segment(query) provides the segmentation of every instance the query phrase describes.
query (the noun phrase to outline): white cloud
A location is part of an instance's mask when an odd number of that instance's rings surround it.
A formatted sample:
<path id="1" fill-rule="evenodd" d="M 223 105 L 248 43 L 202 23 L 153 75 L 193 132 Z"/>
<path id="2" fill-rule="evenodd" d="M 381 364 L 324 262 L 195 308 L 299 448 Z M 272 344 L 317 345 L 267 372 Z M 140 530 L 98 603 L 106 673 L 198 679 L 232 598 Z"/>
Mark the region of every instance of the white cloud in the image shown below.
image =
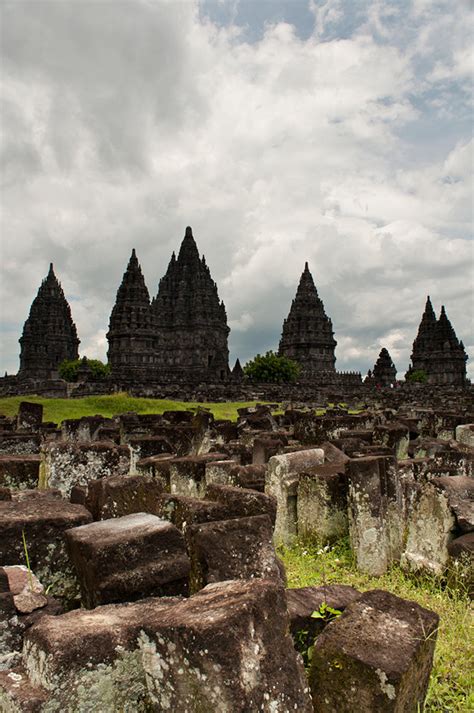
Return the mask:
<path id="1" fill-rule="evenodd" d="M 411 10 L 413 21 L 425 23 L 419 37 L 405 45 L 405 17 L 378 2 L 359 27 L 338 38 L 337 25 L 346 19 L 343 2 L 315 4 L 316 32 L 304 42 L 289 23 L 268 24 L 261 42 L 246 43 L 239 28 L 200 21 L 195 3 L 132 2 L 118 3 L 14 3 L 5 7 L 4 51 L 3 191 L 1 223 L 4 277 L 0 296 L 6 330 L 1 364 L 10 371 L 17 370 L 18 338 L 32 298 L 52 259 L 70 301 L 85 354 L 105 357 L 108 316 L 132 247 L 136 247 L 151 295 L 155 293 L 172 251 L 178 248 L 186 225 L 190 223 L 228 309 L 232 351 L 243 360 L 276 344 L 306 259 L 336 330 L 338 367 L 369 369 L 385 345 L 403 374 L 428 291 L 437 305 L 445 303 L 459 337 L 469 336 L 472 208 L 470 197 L 472 148 L 464 134 L 458 135 L 443 156 L 417 163 L 404 133 L 422 119 L 418 99 L 429 86 L 443 85 L 436 97 L 445 105 L 447 83 L 458 81 L 465 62 L 463 51 L 445 50 L 444 33 L 454 25 L 443 13 L 419 2 Z M 448 66 L 453 75 L 441 77 L 441 67 Z M 435 114 L 433 118 L 433 147 L 437 141 Z M 430 60 L 421 72 L 420 57 Z M 321 40 L 328 27 L 332 38 Z"/>

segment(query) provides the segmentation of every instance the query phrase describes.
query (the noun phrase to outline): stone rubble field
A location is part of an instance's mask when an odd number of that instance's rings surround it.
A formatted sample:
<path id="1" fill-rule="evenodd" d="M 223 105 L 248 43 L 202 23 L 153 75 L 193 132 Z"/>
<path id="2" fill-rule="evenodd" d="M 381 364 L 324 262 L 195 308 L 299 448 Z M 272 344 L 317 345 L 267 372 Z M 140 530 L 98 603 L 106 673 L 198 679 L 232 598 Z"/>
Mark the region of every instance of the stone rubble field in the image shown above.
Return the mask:
<path id="1" fill-rule="evenodd" d="M 323 416 L 304 408 L 290 408 L 275 416 L 268 405 L 240 409 L 237 422 L 216 419 L 207 411 L 168 411 L 161 415 L 124 414 L 109 419 L 98 416 L 63 421 L 60 427 L 43 421 L 41 404 L 22 402 L 17 418 L 0 417 L 0 711 L 96 713 L 167 711 L 174 713 L 242 712 L 413 713 L 422 710 L 430 677 L 439 621 L 437 613 L 378 588 L 363 593 L 342 584 L 289 589 L 278 548 L 304 541 L 331 544 L 348 535 L 359 571 L 379 577 L 395 564 L 412 573 L 442 575 L 454 560 L 472 561 L 474 549 L 474 411 L 467 394 L 448 410 L 414 401 L 393 406 L 380 400 L 355 414 L 343 408 L 327 409 Z M 315 642 L 307 668 L 296 646 L 303 632 Z M 326 618 L 328 607 L 338 614 Z M 474 591 L 473 575 L 466 585 Z"/>

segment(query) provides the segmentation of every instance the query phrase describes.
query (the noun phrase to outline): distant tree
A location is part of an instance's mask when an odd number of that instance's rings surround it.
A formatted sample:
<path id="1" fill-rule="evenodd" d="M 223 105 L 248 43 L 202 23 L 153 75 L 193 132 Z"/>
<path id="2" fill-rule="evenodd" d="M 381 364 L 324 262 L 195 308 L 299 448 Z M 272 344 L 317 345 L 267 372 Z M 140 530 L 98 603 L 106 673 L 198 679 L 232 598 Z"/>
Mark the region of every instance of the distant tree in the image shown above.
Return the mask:
<path id="1" fill-rule="evenodd" d="M 300 372 L 300 366 L 294 361 L 286 357 L 279 356 L 272 351 L 268 351 L 264 356 L 258 354 L 243 367 L 244 374 L 253 381 L 268 383 L 290 383 L 297 379 Z"/>
<path id="2" fill-rule="evenodd" d="M 410 371 L 405 375 L 405 380 L 410 383 L 426 383 L 428 379 L 427 373 L 421 369 Z"/>
<path id="3" fill-rule="evenodd" d="M 80 366 L 87 366 L 91 374 L 92 380 L 100 380 L 108 376 L 110 372 L 110 368 L 108 364 L 104 364 L 102 361 L 95 359 L 86 359 L 68 360 L 64 360 L 59 366 L 58 371 L 61 378 L 69 382 L 76 382 L 77 380 Z"/>

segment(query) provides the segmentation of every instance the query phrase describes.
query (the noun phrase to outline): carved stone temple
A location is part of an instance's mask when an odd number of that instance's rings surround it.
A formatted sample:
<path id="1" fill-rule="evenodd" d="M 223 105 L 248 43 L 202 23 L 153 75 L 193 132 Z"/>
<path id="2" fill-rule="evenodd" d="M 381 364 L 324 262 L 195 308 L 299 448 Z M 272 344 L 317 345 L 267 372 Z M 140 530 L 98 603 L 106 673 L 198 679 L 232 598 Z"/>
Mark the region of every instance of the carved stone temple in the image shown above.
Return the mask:
<path id="1" fill-rule="evenodd" d="M 463 386 L 466 382 L 466 362 L 468 357 L 462 341 L 459 341 L 453 328 L 446 314 L 444 305 L 442 306 L 440 315 L 437 320 L 429 296 L 428 296 L 416 338 L 413 344 L 411 359 L 411 364 L 408 374 L 417 371 L 425 371 L 429 383 L 440 385 L 445 384 L 457 386 Z"/>
<path id="2" fill-rule="evenodd" d="M 386 348 L 382 348 L 372 371 L 369 371 L 368 375 L 368 379 L 373 381 L 373 383 L 382 386 L 389 386 L 396 382 L 396 378 L 397 370 L 387 349 Z"/>
<path id="3" fill-rule="evenodd" d="M 61 285 L 57 279 L 51 262 L 47 277 L 43 281 L 31 306 L 29 315 L 24 325 L 22 336 L 19 341 L 21 346 L 19 378 L 33 378 L 46 380 L 58 377 L 57 369 L 63 360 L 72 360 L 78 358 L 78 348 L 80 341 L 77 336 L 76 327 L 72 319 L 70 307 L 65 297 Z"/>
<path id="4" fill-rule="evenodd" d="M 133 252 L 117 294 L 116 303 L 112 311 L 107 337 L 109 342 L 108 360 L 111 366 L 112 377 L 118 380 L 160 381 L 185 380 L 196 383 L 227 380 L 229 373 L 228 328 L 225 306 L 219 298 L 216 284 L 212 278 L 204 257 L 200 257 L 190 226 L 187 227 L 177 258 L 173 252 L 166 274 L 160 281 L 156 297 L 150 302 L 149 294 L 136 256 Z"/>
<path id="5" fill-rule="evenodd" d="M 322 372 L 335 372 L 335 348 L 337 343 L 334 337 L 331 319 L 326 315 L 323 303 L 319 296 L 307 263 L 301 276 L 295 297 L 292 302 L 288 317 L 284 320 L 279 349 L 280 356 L 285 356 L 292 359 L 300 364 L 302 378 L 310 378 L 316 376 Z"/>

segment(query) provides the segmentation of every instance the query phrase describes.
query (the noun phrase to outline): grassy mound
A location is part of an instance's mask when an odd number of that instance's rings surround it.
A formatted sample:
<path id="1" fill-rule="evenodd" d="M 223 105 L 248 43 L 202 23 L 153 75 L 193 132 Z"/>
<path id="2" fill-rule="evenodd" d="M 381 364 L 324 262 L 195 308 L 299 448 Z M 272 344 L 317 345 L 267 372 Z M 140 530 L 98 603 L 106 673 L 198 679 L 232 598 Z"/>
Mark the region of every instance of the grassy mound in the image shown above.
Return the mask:
<path id="1" fill-rule="evenodd" d="M 257 402 L 202 403 L 175 401 L 160 399 L 130 397 L 125 393 L 105 396 L 95 396 L 73 399 L 65 399 L 59 398 L 53 399 L 34 396 L 20 396 L 0 398 L 0 414 L 11 417 L 16 415 L 21 401 L 40 403 L 44 406 L 44 420 L 60 424 L 63 420 L 79 418 L 86 416 L 100 415 L 108 417 L 131 411 L 141 414 L 161 414 L 168 410 L 194 410 L 200 406 L 211 410 L 215 418 L 237 420 L 237 409 L 248 406 L 254 406 Z"/>

